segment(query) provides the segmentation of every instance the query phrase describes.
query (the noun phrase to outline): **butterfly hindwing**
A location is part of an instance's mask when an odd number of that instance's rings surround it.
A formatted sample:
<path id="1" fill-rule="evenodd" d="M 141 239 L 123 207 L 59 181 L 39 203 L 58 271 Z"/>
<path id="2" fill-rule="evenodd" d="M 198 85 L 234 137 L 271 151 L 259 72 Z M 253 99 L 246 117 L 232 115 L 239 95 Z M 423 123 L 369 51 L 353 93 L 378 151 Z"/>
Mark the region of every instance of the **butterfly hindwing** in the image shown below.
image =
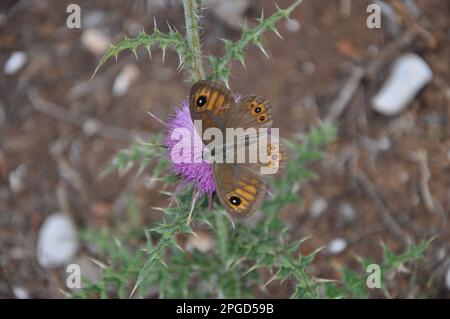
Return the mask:
<path id="1" fill-rule="evenodd" d="M 266 183 L 259 175 L 233 164 L 225 164 L 215 163 L 213 168 L 216 187 L 216 191 L 220 200 L 227 209 L 228 212 L 234 217 L 247 217 L 253 214 L 258 209 L 264 198 L 266 191 Z"/>
<path id="2" fill-rule="evenodd" d="M 248 161 L 239 165 L 257 174 L 264 175 L 274 175 L 279 173 L 283 171 L 287 164 L 288 154 L 286 146 L 280 141 L 277 143 L 266 143 L 266 151 L 265 156 L 258 156 L 256 163 L 253 163 Z"/>

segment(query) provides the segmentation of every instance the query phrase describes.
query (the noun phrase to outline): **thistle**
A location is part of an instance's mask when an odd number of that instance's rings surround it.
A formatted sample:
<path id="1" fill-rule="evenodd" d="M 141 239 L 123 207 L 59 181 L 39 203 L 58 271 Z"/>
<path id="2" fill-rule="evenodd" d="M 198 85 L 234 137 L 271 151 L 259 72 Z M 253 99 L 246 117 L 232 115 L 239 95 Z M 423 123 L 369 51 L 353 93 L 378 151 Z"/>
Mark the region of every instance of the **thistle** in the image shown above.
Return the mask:
<path id="1" fill-rule="evenodd" d="M 119 153 L 112 162 L 108 171 L 126 172 L 137 163 L 140 174 L 154 162 L 153 178 L 167 186 L 174 183 L 179 186 L 180 176 L 183 188 L 177 192 L 160 192 L 172 197 L 177 205 L 158 209 L 163 212 L 165 218 L 144 231 L 145 239 L 143 244 L 141 226 L 124 223 L 111 231 L 87 231 L 84 235 L 85 241 L 98 249 L 100 258 L 108 260 L 107 264 L 101 263 L 103 275 L 99 283 L 85 282 L 83 288 L 74 296 L 85 298 L 97 295 L 105 298 L 111 296 L 112 286 L 117 290 L 112 296 L 129 297 L 137 293 L 141 296 L 149 296 L 149 291 L 157 291 L 157 297 L 182 298 L 252 298 L 256 290 L 264 294 L 271 283 L 288 282 L 292 298 L 310 298 L 367 297 L 365 265 L 369 263 L 368 259 L 360 258 L 361 268 L 359 272 L 343 269 L 341 282 L 318 278 L 310 275 L 310 267 L 321 247 L 308 254 L 300 254 L 300 248 L 307 239 L 291 240 L 288 227 L 278 215 L 279 210 L 287 204 L 299 203 L 295 185 L 315 175 L 307 169 L 307 163 L 322 158 L 322 148 L 335 139 L 336 130 L 330 125 L 320 126 L 299 139 L 295 138 L 286 141 L 291 151 L 291 159 L 282 178 L 271 180 L 271 186 L 279 196 L 267 199 L 261 207 L 262 217 L 255 223 L 230 223 L 223 209 L 219 207 L 211 209 L 205 198 L 196 194 L 212 194 L 215 190 L 211 164 L 202 161 L 198 163 L 175 163 L 169 158 L 176 142 L 169 137 L 176 128 L 186 128 L 197 141 L 201 140 L 193 125 L 187 101 L 183 101 L 168 120 L 166 136 L 156 135 L 148 142 L 136 142 L 130 148 Z M 183 0 L 187 33 L 186 37 L 172 28 L 168 33 L 161 32 L 155 24 L 152 35 L 141 32 L 136 38 L 126 38 L 119 43 L 111 46 L 100 62 L 95 72 L 108 60 L 126 49 L 136 54 L 138 47 L 144 46 L 150 54 L 154 46 L 159 46 L 164 52 L 169 47 L 179 54 L 180 68 L 186 68 L 193 82 L 204 78 L 199 32 L 201 0 Z M 236 42 L 225 40 L 225 54 L 219 57 L 209 56 L 212 73 L 208 78 L 228 84 L 231 63 L 236 60 L 244 64 L 245 48 L 251 44 L 256 45 L 265 53 L 262 43 L 262 36 L 267 30 L 279 35 L 275 26 L 278 21 L 288 18 L 293 11 L 302 1 L 298 0 L 285 9 L 277 8 L 274 14 L 267 18 L 261 17 L 255 27 L 244 26 L 241 38 Z M 395 271 L 402 265 L 418 259 L 423 253 L 429 242 L 422 242 L 407 249 L 403 254 L 396 255 L 383 245 L 384 258 L 381 263 L 383 273 Z M 196 250 L 188 251 L 184 242 L 199 235 L 195 232 L 197 226 L 214 234 L 212 248 L 208 252 Z M 192 148 L 182 156 L 189 156 L 196 151 Z M 190 143 L 197 145 L 203 150 L 203 143 Z M 136 208 L 131 205 L 130 211 L 135 212 Z"/>

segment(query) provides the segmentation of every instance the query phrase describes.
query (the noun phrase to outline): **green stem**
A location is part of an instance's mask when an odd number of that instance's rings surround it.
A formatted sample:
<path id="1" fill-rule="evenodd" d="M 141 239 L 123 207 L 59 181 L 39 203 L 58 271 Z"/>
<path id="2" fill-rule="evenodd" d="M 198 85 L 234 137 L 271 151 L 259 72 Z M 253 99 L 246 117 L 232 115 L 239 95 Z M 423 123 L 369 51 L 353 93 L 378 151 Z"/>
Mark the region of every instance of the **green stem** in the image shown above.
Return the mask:
<path id="1" fill-rule="evenodd" d="M 200 43 L 198 18 L 199 9 L 201 6 L 201 0 L 183 0 L 187 36 L 187 40 L 189 45 L 190 51 L 190 57 L 189 66 L 191 70 L 192 78 L 194 82 L 200 80 L 204 78 L 204 73 L 202 64 L 201 47 Z"/>

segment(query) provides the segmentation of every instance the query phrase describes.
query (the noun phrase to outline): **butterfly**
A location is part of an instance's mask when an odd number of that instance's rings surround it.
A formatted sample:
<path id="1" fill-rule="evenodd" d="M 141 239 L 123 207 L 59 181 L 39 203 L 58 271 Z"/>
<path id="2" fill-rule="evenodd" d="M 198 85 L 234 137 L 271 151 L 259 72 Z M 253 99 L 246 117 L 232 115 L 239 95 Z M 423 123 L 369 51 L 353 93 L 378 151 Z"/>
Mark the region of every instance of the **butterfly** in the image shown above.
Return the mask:
<path id="1" fill-rule="evenodd" d="M 272 108 L 266 100 L 257 96 L 248 96 L 241 98 L 236 102 L 234 96 L 231 91 L 221 84 L 206 80 L 201 80 L 193 85 L 190 92 L 189 104 L 191 117 L 194 122 L 201 121 L 203 130 L 214 128 L 219 130 L 226 136 L 227 128 L 241 128 L 245 130 L 250 128 L 271 130 L 272 126 Z M 280 143 L 271 141 L 266 144 L 267 150 L 267 160 L 263 161 L 259 159 L 255 162 L 246 161 L 240 162 L 216 161 L 212 163 L 214 180 L 218 197 L 231 216 L 236 217 L 247 217 L 255 213 L 263 201 L 267 188 L 262 169 L 267 168 L 274 168 L 273 173 L 283 168 L 287 164 L 286 148 Z M 250 149 L 258 144 L 260 136 L 254 134 L 246 137 L 239 137 L 230 144 L 222 141 L 223 155 L 235 150 Z M 203 137 L 202 132 L 196 131 Z M 202 138 L 204 144 L 208 142 Z"/>

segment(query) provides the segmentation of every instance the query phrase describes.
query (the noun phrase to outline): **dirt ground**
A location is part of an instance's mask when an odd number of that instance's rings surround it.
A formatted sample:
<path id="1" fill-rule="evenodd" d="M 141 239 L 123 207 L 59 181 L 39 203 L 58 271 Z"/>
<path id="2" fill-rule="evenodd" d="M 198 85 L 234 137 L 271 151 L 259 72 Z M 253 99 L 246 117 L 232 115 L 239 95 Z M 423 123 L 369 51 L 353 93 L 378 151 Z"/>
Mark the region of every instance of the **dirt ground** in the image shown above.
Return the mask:
<path id="1" fill-rule="evenodd" d="M 294 21 L 289 24 L 282 22 L 278 26 L 284 40 L 271 33 L 265 35 L 264 44 L 270 58 L 266 58 L 257 47 L 248 47 L 245 70 L 238 62 L 234 66 L 230 83 L 232 90 L 264 96 L 274 107 L 275 126 L 280 126 L 283 138 L 306 132 L 329 115 L 333 104 L 359 66 L 365 68 L 375 61 L 384 62 L 359 82 L 355 92 L 336 121 L 339 132 L 338 140 L 328 147 L 325 159 L 312 167 L 320 178 L 301 185 L 297 193 L 305 200 L 303 205 L 286 207 L 280 213 L 290 226 L 294 238 L 312 236 L 305 248 L 313 250 L 337 238 L 345 239 L 348 247 L 339 254 L 321 253 L 312 268 L 317 277 L 338 279 L 340 266 L 356 266 L 355 254 L 380 260 L 380 240 L 399 253 L 410 243 L 435 237 L 417 271 L 418 276 L 413 280 L 405 273 L 388 282 L 391 297 L 450 297 L 445 287 L 445 276 L 450 264 L 449 246 L 450 176 L 450 2 L 439 0 L 415 0 L 420 16 L 414 17 L 400 8 L 398 30 L 383 16 L 381 29 L 368 29 L 366 25 L 368 1 L 345 1 L 305 0 L 293 14 Z M 85 29 L 67 29 L 66 24 L 66 6 L 73 1 L 4 1 L 0 5 L 0 65 L 4 66 L 13 51 L 24 51 L 28 57 L 28 63 L 15 75 L 0 75 L 0 297 L 16 297 L 15 289 L 20 286 L 33 298 L 63 298 L 58 289 L 64 285 L 64 269 L 45 270 L 36 262 L 36 240 L 39 229 L 46 216 L 55 212 L 69 212 L 80 228 L 112 225 L 123 210 L 123 194 L 136 193 L 139 206 L 146 213 L 142 223 L 149 223 L 153 218 L 149 206 L 164 205 L 166 199 L 157 193 L 157 187 L 147 188 L 144 179 L 134 180 L 131 173 L 121 178 L 114 174 L 101 180 L 98 175 L 116 152 L 130 143 L 135 132 L 161 132 L 162 127 L 145 114 L 149 110 L 164 120 L 188 93 L 190 85 L 184 72 L 177 72 L 178 57 L 168 50 L 163 64 L 161 50 L 154 50 L 151 62 L 145 50 L 138 51 L 139 61 L 129 52 L 120 55 L 117 63 L 108 62 L 90 82 L 91 76 L 99 60 L 80 40 Z M 166 5 L 156 5 L 162 1 L 79 1 L 83 19 L 93 12 L 103 12 L 99 21 L 90 21 L 114 42 L 143 28 L 150 33 L 154 17 L 162 30 L 167 30 L 165 20 L 184 31 L 181 1 L 168 1 Z M 392 60 L 405 52 L 417 52 L 433 69 L 433 79 L 406 110 L 395 116 L 386 116 L 375 113 L 370 106 L 370 99 L 377 91 L 388 73 Z M 240 30 L 207 8 L 205 14 L 202 37 L 204 54 L 218 54 L 222 52 L 221 36 L 238 40 Z M 137 65 L 137 79 L 123 96 L 113 96 L 112 91 L 114 80 L 125 66 Z M 266 16 L 274 11 L 273 1 L 252 0 L 242 16 L 252 21 L 264 9 Z M 419 30 L 412 40 L 399 47 L 394 46 L 411 27 Z M 85 124 L 89 118 L 105 124 L 93 134 Z M 271 284 L 269 297 L 284 297 Z M 289 0 L 278 0 L 280 7 L 288 6 Z M 383 55 L 387 50 L 391 53 L 386 59 Z"/>

